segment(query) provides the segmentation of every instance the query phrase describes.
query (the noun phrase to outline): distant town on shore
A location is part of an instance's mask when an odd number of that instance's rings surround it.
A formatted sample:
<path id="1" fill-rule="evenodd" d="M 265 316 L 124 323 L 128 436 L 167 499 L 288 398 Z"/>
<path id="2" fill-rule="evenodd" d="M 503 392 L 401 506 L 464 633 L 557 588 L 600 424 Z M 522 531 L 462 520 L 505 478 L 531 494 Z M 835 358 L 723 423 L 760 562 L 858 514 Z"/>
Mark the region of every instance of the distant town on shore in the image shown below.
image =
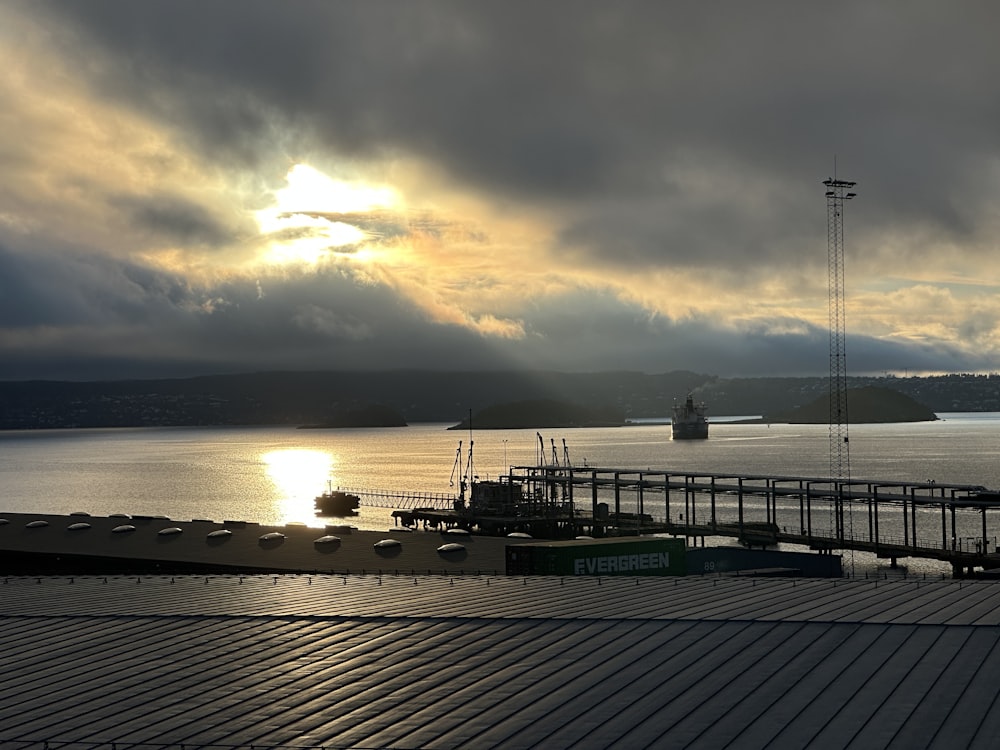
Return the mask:
<path id="1" fill-rule="evenodd" d="M 708 405 L 709 415 L 782 420 L 782 416 L 822 398 L 828 391 L 827 377 L 724 378 L 685 371 L 651 374 L 628 372 L 576 373 L 515 371 L 467 372 L 395 371 L 373 372 L 330 371 L 235 374 L 176 379 L 83 382 L 61 381 L 0 382 L 0 429 L 223 425 L 286 425 L 320 427 L 387 426 L 423 422 L 460 423 L 470 415 L 496 406 L 536 400 L 576 405 L 602 423 L 640 419 L 668 418 L 674 402 L 691 394 Z M 933 413 L 1000 411 L 1000 375 L 958 374 L 923 377 L 848 377 L 848 388 L 876 387 L 898 392 Z"/>

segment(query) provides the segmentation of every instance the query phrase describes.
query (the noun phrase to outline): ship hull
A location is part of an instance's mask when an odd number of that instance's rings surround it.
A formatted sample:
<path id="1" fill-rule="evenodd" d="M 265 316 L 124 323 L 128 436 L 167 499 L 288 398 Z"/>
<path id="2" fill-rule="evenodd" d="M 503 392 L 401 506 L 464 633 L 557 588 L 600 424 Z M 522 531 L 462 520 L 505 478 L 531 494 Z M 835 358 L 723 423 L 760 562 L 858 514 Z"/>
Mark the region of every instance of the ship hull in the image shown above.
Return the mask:
<path id="1" fill-rule="evenodd" d="M 707 422 L 677 423 L 672 425 L 672 439 L 679 440 L 708 439 L 708 423 Z"/>
<path id="2" fill-rule="evenodd" d="M 695 404 L 693 397 L 689 393 L 683 405 L 675 405 L 673 411 L 673 418 L 671 424 L 673 439 L 685 440 L 698 439 L 708 439 L 708 422 L 706 414 L 706 408 L 703 403 Z"/>

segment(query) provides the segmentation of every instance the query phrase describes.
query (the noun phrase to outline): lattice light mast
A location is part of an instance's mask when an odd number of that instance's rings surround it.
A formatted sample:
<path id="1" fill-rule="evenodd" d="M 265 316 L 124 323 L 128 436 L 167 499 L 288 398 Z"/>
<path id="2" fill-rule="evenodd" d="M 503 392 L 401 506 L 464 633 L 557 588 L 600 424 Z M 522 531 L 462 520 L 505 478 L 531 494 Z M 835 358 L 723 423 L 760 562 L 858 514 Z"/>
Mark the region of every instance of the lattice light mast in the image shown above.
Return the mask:
<path id="1" fill-rule="evenodd" d="M 844 244 L 843 217 L 844 203 L 857 195 L 851 190 L 857 183 L 830 177 L 822 183 L 826 186 L 828 230 L 829 317 L 830 412 L 829 417 L 830 463 L 830 476 L 835 479 L 850 479 L 847 395 L 847 387 L 844 274 Z"/>

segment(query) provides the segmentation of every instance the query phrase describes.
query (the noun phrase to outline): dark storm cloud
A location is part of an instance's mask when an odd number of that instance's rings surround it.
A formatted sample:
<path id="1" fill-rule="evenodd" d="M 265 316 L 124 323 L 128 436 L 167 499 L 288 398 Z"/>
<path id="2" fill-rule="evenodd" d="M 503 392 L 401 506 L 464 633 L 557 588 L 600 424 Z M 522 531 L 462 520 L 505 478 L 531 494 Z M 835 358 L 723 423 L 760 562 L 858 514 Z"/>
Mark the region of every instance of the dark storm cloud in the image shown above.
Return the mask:
<path id="1" fill-rule="evenodd" d="M 112 206 L 126 215 L 133 226 L 142 231 L 155 233 L 171 240 L 208 247 L 225 245 L 233 240 L 232 232 L 200 205 L 178 196 L 168 195 L 156 195 L 140 196 L 129 194 L 120 194 L 109 199 Z"/>
<path id="2" fill-rule="evenodd" d="M 660 92 L 649 88 L 649 59 L 663 56 L 669 40 L 652 38 L 647 26 L 670 30 L 669 13 L 655 5 L 643 6 L 641 17 L 582 3 L 475 5 L 463 3 L 298 3 L 244 2 L 236 13 L 229 5 L 192 2 L 154 2 L 140 5 L 112 0 L 82 6 L 55 2 L 53 11 L 71 15 L 101 41 L 106 51 L 128 64 L 113 67 L 100 82 L 109 90 L 150 107 L 164 107 L 164 93 L 174 89 L 170 105 L 215 149 L 248 134 L 263 135 L 268 126 L 262 106 L 290 120 L 311 122 L 332 144 L 365 155 L 396 148 L 436 159 L 475 182 L 504 186 L 512 192 L 600 191 L 617 171 L 637 159 L 621 148 L 660 124 L 629 125 L 628 132 L 608 124 L 649 113 Z M 635 98 L 636 82 L 643 88 L 641 97 Z"/>
<path id="3" fill-rule="evenodd" d="M 861 197 L 852 207 L 850 260 L 885 256 L 882 270 L 919 268 L 928 251 L 915 237 L 967 242 L 962 253 L 987 256 L 996 246 L 983 224 L 996 183 L 999 59 L 994 36 L 1000 10 L 989 2 L 817 3 L 783 0 L 749 3 L 569 1 L 482 3 L 441 0 L 394 2 L 127 0 L 18 2 L 25 14 L 42 14 L 76 74 L 87 78 L 88 94 L 144 114 L 211 175 L 262 167 L 258 180 L 274 179 L 301 156 L 319 153 L 333 163 L 400 158 L 429 163 L 454 192 L 476 195 L 508 215 L 530 210 L 544 213 L 558 247 L 539 247 L 532 262 L 558 276 L 581 268 L 595 278 L 624 268 L 638 277 L 652 270 L 689 271 L 719 280 L 716 293 L 738 298 L 748 280 L 797 270 L 824 286 L 826 269 L 823 185 L 838 154 L 840 176 L 858 180 Z M 433 322 L 387 285 L 330 269 L 312 273 L 265 271 L 262 276 L 196 283 L 179 274 L 102 257 L 102 249 L 67 247 L 16 237 L 0 249 L 0 330 L 90 323 L 87 356 L 105 350 L 118 367 L 138 362 L 141 334 L 115 334 L 120 328 L 143 326 L 150 358 L 175 371 L 290 368 L 501 367 L 512 361 L 554 369 L 694 369 L 725 374 L 816 373 L 827 366 L 827 333 L 807 325 L 737 325 L 699 315 L 673 320 L 620 300 L 613 291 L 557 294 L 508 313 L 527 331 L 523 340 L 489 340 L 461 325 Z M 231 250 L 239 233 L 210 209 L 172 191 L 129 193 L 121 185 L 110 204 L 141 239 L 153 235 L 168 245 Z M 992 369 L 989 354 L 852 336 L 848 352 L 853 371 Z M 445 244 L 459 226 L 425 212 L 314 212 L 310 216 L 353 224 L 386 241 L 420 232 Z M 970 336 L 988 337 L 996 316 L 973 312 L 960 330 Z M 317 231 L 299 228 L 268 237 L 288 239 Z M 32 354 L 40 364 L 66 362 L 53 354 Z M 863 239 L 904 237 L 876 248 Z"/>
<path id="4" fill-rule="evenodd" d="M 784 1 L 712 4 L 689 2 L 401 3 L 241 2 L 238 10 L 223 2 L 101 0 L 48 6 L 85 27 L 119 63 L 104 71 L 102 85 L 187 127 L 212 158 L 258 159 L 255 141 L 274 137 L 274 119 L 306 125 L 341 152 L 363 157 L 398 151 L 433 160 L 463 182 L 488 191 L 558 205 L 578 202 L 565 216 L 565 233 L 601 254 L 611 233 L 630 259 L 703 256 L 714 262 L 753 263 L 771 253 L 793 252 L 775 246 L 812 214 L 835 155 L 878 205 L 882 221 L 918 221 L 949 231 L 969 231 L 973 218 L 965 203 L 981 185 L 982 156 L 993 152 L 999 103 L 991 91 L 1000 69 L 992 33 L 1000 14 L 993 3 L 968 2 L 947 13 L 936 3 L 878 4 L 851 1 L 834 5 Z M 604 231 L 594 234 L 593 200 Z M 743 196 L 746 214 L 731 205 Z M 636 218 L 634 200 L 642 201 L 642 215 Z M 754 222 L 758 231 L 740 232 Z"/>
<path id="5" fill-rule="evenodd" d="M 431 369 L 461 367 L 468 363 L 499 367 L 504 360 L 490 352 L 490 343 L 461 327 L 435 325 L 411 305 L 399 299 L 390 288 L 356 280 L 335 271 L 312 274 L 286 274 L 260 279 L 259 286 L 244 282 L 231 282 L 214 287 L 213 292 L 218 295 L 218 304 L 182 320 L 165 332 L 169 339 L 184 342 L 185 349 L 198 358 L 201 371 L 291 369 L 381 369 L 408 366 Z"/>
<path id="6" fill-rule="evenodd" d="M 60 287 L 52 282 L 50 270 L 47 266 L 48 259 L 26 259 L 11 253 L 6 247 L 0 246 L 0 319 L 6 327 L 19 328 L 34 325 L 48 325 L 64 322 L 73 317 L 74 305 L 68 305 Z"/>
<path id="7" fill-rule="evenodd" d="M 313 273 L 277 273 L 255 281 L 245 278 L 197 288 L 170 273 L 67 247 L 11 253 L 0 244 L 0 343 L 5 355 L 0 361 L 0 378 L 107 378 L 192 375 L 207 372 L 284 369 L 379 369 L 406 366 L 430 368 L 470 366 L 501 367 L 505 360 L 486 340 L 462 327 L 436 325 L 387 287 L 351 277 L 335 269 Z"/>
<path id="8" fill-rule="evenodd" d="M 435 324 L 385 286 L 362 283 L 337 271 L 264 277 L 255 283 L 245 279 L 196 290 L 170 274 L 94 256 L 61 257 L 59 265 L 43 255 L 27 258 L 0 251 L 0 338 L 36 326 L 67 326 L 75 331 L 59 350 L 6 343 L 0 378 L 100 378 L 182 376 L 211 372 L 286 369 L 389 369 L 403 366 L 430 369 L 506 368 L 517 362 L 525 367 L 568 371 L 634 369 L 651 372 L 685 369 L 748 375 L 813 374 L 824 364 L 828 345 L 827 332 L 814 329 L 805 336 L 770 335 L 765 328 L 720 332 L 710 322 L 695 319 L 682 322 L 653 317 L 637 306 L 623 306 L 609 295 L 557 296 L 540 302 L 527 319 L 528 336 L 521 341 L 488 340 L 463 327 Z M 850 360 L 856 371 L 881 371 L 886 352 L 885 344 L 860 337 L 849 340 Z M 892 360 L 898 370 L 925 371 L 941 361 L 941 351 L 890 345 Z"/>
<path id="9" fill-rule="evenodd" d="M 22 246 L 16 254 L 0 244 L 0 341 L 4 329 L 27 329 L 34 326 L 83 326 L 122 323 L 164 323 L 163 315 L 193 302 L 195 295 L 183 279 L 153 270 L 143 265 L 116 260 L 100 254 L 85 253 L 78 248 L 36 246 L 27 248 Z"/>

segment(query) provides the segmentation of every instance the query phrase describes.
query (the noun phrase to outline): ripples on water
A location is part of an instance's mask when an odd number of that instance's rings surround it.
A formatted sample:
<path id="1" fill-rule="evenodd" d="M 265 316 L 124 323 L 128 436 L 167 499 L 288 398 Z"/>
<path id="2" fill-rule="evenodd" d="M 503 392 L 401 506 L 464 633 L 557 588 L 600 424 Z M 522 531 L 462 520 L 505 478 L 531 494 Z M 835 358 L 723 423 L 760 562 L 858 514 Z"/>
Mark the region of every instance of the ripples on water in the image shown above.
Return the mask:
<path id="1" fill-rule="evenodd" d="M 329 486 L 419 492 L 455 492 L 449 484 L 460 439 L 465 461 L 471 436 L 439 424 L 419 424 L 404 428 L 341 430 L 301 430 L 289 428 L 185 428 L 0 432 L 0 511 L 52 513 L 83 511 L 99 516 L 119 512 L 168 516 L 175 519 L 243 519 L 268 524 L 299 522 L 323 526 L 313 512 L 312 499 Z M 829 431 L 822 425 L 754 425 L 716 422 L 707 441 L 670 441 L 668 425 L 654 425 L 551 431 L 543 433 L 547 460 L 551 457 L 552 441 L 561 460 L 564 438 L 574 465 L 626 468 L 649 468 L 718 473 L 823 476 L 829 475 Z M 850 431 L 851 476 L 855 478 L 977 484 L 1000 489 L 1000 413 L 969 415 L 953 413 L 934 423 L 851 426 Z M 538 461 L 539 443 L 535 430 L 477 431 L 472 455 L 478 476 L 498 476 L 506 465 L 530 465 Z M 392 525 L 391 510 L 365 507 L 353 523 L 360 528 L 385 529 Z"/>

